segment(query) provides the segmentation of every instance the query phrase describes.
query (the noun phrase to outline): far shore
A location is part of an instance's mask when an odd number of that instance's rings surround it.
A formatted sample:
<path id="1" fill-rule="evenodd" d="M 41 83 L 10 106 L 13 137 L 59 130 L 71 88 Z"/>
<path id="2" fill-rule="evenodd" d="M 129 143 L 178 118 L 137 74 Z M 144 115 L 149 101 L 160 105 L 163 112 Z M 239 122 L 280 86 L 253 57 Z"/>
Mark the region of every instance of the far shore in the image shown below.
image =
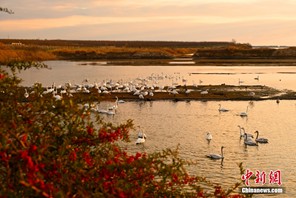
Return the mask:
<path id="1" fill-rule="evenodd" d="M 147 41 L 94 41 L 48 40 L 8 39 L 0 39 L 0 65 L 13 65 L 22 62 L 42 61 L 53 60 L 62 60 L 88 62 L 92 62 L 92 64 L 97 66 L 104 65 L 121 65 L 150 66 L 184 66 L 182 65 L 191 66 L 247 66 L 296 66 L 296 47 L 275 48 L 271 46 L 254 47 L 249 44 L 230 42 L 201 42 Z M 107 64 L 95 64 L 100 61 L 105 61 Z"/>

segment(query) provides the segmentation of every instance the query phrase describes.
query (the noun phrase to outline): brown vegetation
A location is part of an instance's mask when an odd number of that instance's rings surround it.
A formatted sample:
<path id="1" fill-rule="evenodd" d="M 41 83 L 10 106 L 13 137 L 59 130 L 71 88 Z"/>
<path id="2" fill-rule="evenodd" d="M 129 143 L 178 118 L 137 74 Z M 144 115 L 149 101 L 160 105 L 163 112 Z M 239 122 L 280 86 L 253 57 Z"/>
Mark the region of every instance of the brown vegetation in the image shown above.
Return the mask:
<path id="1" fill-rule="evenodd" d="M 252 59 L 295 59 L 296 57 L 296 48 L 294 47 L 290 47 L 283 49 L 270 48 L 266 47 L 262 48 L 252 48 L 251 46 L 237 45 L 231 45 L 226 47 L 220 48 L 213 48 L 197 49 L 197 50 L 194 56 L 197 59 Z"/>
<path id="2" fill-rule="evenodd" d="M 170 59 L 179 56 L 183 56 L 190 53 L 194 53 L 196 49 L 194 48 L 167 48 L 169 47 L 152 48 L 144 47 L 146 48 L 138 47 L 139 48 L 133 47 L 116 47 L 110 46 L 108 47 L 90 47 L 76 48 L 78 47 L 72 48 L 67 48 L 63 47 L 52 50 L 52 53 L 56 55 L 62 59 L 79 60 L 102 59 Z"/>
<path id="3" fill-rule="evenodd" d="M 17 46 L 1 44 L 0 42 L 0 64 L 7 65 L 17 62 L 27 62 L 38 61 L 51 60 L 56 58 L 56 56 L 50 52 L 43 49 L 36 47 L 28 46 L 22 45 L 24 46 Z"/>
<path id="4" fill-rule="evenodd" d="M 182 42 L 160 41 L 84 41 L 62 40 L 27 40 L 5 39 L 0 39 L 0 64 L 10 65 L 16 62 L 54 60 L 109 60 L 108 64 L 118 64 L 137 65 L 166 65 L 170 64 L 168 60 L 178 57 L 194 57 L 194 65 L 254 65 L 258 64 L 273 65 L 296 65 L 296 47 L 291 47 L 283 49 L 278 49 L 266 47 L 262 48 L 254 48 L 249 44 L 243 44 L 231 42 Z"/>
<path id="5" fill-rule="evenodd" d="M 26 40 L 22 41 L 14 40 L 6 41 L 0 45 L 0 63 L 6 65 L 12 62 L 21 61 L 40 61 L 57 59 L 62 60 L 84 60 L 107 59 L 170 59 L 175 57 L 184 56 L 188 54 L 193 54 L 196 50 L 196 48 L 182 47 L 172 47 L 162 46 L 163 44 L 161 42 L 159 47 L 139 46 L 134 46 L 130 47 L 129 45 L 125 46 L 106 46 L 102 45 L 94 46 L 90 44 L 85 46 L 81 45 L 75 45 L 75 43 L 69 46 L 61 41 L 59 42 L 53 41 L 48 45 L 46 45 L 42 42 L 32 42 L 30 43 Z"/>
<path id="6" fill-rule="evenodd" d="M 234 43 L 228 42 L 190 42 L 168 41 L 94 41 L 72 40 L 39 40 L 17 39 L 0 39 L 3 44 L 0 47 L 1 51 L 0 63 L 5 64 L 15 61 L 27 61 L 33 59 L 37 61 L 57 59 L 66 60 L 84 60 L 107 59 L 170 59 L 176 57 L 188 56 L 188 54 L 194 54 L 197 48 L 210 48 L 225 47 Z"/>

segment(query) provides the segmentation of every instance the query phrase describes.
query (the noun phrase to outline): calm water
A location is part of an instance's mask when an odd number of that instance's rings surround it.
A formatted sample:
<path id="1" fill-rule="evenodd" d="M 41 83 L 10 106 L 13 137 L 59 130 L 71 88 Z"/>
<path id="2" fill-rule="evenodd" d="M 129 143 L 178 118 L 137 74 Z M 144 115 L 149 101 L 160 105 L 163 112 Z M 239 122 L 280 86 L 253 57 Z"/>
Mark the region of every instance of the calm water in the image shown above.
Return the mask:
<path id="1" fill-rule="evenodd" d="M 296 85 L 295 81 L 296 77 L 296 66 L 281 66 L 277 67 L 271 66 L 263 67 L 265 66 L 176 66 L 108 66 L 104 65 L 98 66 L 91 65 L 86 62 L 54 61 L 49 61 L 45 63 L 52 69 L 43 69 L 39 70 L 35 69 L 31 69 L 23 72 L 19 75 L 24 79 L 23 85 L 30 86 L 36 82 L 40 82 L 45 86 L 50 86 L 54 83 L 57 84 L 63 84 L 67 82 L 81 84 L 84 79 L 88 79 L 90 83 L 101 82 L 104 80 L 122 81 L 123 82 L 132 81 L 137 78 L 146 78 L 152 75 L 165 77 L 165 78 L 156 82 L 157 83 L 165 85 L 170 85 L 173 83 L 184 84 L 183 78 L 187 80 L 186 85 L 198 84 L 220 84 L 224 83 L 234 85 L 238 85 L 239 80 L 244 82 L 241 84 L 252 85 L 265 85 L 280 89 L 285 89 L 296 90 Z M 254 79 L 259 76 L 259 80 Z"/>
<path id="2" fill-rule="evenodd" d="M 296 170 L 295 166 L 296 162 L 296 158 L 293 154 L 296 147 L 295 143 L 296 139 L 295 134 L 296 122 L 296 101 L 281 101 L 280 105 L 273 101 L 261 101 L 255 102 L 249 109 L 247 118 L 243 118 L 237 115 L 244 110 L 249 103 L 245 101 L 221 101 L 201 102 L 197 101 L 185 102 L 153 101 L 155 102 L 127 102 L 119 105 L 116 115 L 112 116 L 105 116 L 105 120 L 120 123 L 130 118 L 134 120 L 135 126 L 139 125 L 146 131 L 147 139 L 144 146 L 134 145 L 137 135 L 136 131 L 132 132 L 131 137 L 131 141 L 126 147 L 132 152 L 143 151 L 148 152 L 159 151 L 166 148 L 176 148 L 177 144 L 180 144 L 180 155 L 186 159 L 197 160 L 198 164 L 189 168 L 191 173 L 205 176 L 214 182 L 222 182 L 225 187 L 229 187 L 237 181 L 241 177 L 237 164 L 243 162 L 244 168 L 249 169 L 254 172 L 257 170 L 261 172 L 263 171 L 267 174 L 272 170 L 280 170 L 282 175 L 281 178 L 283 185 L 286 189 L 286 194 L 281 196 L 291 197 L 296 195 Z M 240 137 L 238 125 L 244 126 L 247 132 L 252 133 L 257 130 L 260 132 L 260 136 L 269 139 L 269 144 L 261 144 L 257 147 L 245 147 Z M 214 161 L 205 157 L 206 154 L 213 153 L 220 153 L 220 146 L 225 146 L 225 158 L 221 167 L 221 161 Z M 223 107 L 230 109 L 229 112 L 218 113 L 218 104 L 222 104 Z M 211 132 L 213 139 L 209 145 L 205 138 L 206 132 Z M 103 102 L 99 106 L 103 108 L 107 107 L 111 103 Z M 258 185 L 253 181 L 249 181 L 254 186 Z M 270 180 L 266 178 L 267 183 Z"/>
<path id="3" fill-rule="evenodd" d="M 296 147 L 296 138 L 294 134 L 296 126 L 296 101 L 281 101 L 279 105 L 274 101 L 267 101 L 257 101 L 250 105 L 248 101 L 220 101 L 202 102 L 198 101 L 184 102 L 159 101 L 149 102 L 128 102 L 120 104 L 115 116 L 105 116 L 105 120 L 120 123 L 128 119 L 133 119 L 135 125 L 141 126 L 145 131 L 148 138 L 143 146 L 134 144 L 138 132 L 133 131 L 131 135 L 131 142 L 125 146 L 132 152 L 143 151 L 148 152 L 159 151 L 166 148 L 175 148 L 180 143 L 180 155 L 185 158 L 198 161 L 197 165 L 189 167 L 190 173 L 205 176 L 211 181 L 222 183 L 226 187 L 230 187 L 241 177 L 237 164 L 243 162 L 245 168 L 254 172 L 259 171 L 265 171 L 267 175 L 271 170 L 281 170 L 282 186 L 286 187 L 286 194 L 276 197 L 296 197 L 296 158 L 293 154 Z M 242 67 L 188 66 L 102 66 L 81 65 L 81 62 L 52 61 L 46 63 L 53 69 L 33 70 L 24 71 L 20 76 L 24 79 L 23 85 L 31 85 L 36 82 L 40 82 L 45 86 L 49 86 L 53 83 L 62 84 L 68 82 L 80 84 L 85 78 L 92 82 L 100 82 L 107 80 L 126 82 L 131 81 L 138 77 L 145 78 L 152 75 L 163 77 L 148 83 L 155 83 L 169 85 L 173 83 L 202 84 L 219 84 L 223 83 L 237 85 L 239 80 L 244 81 L 244 84 L 259 84 L 266 85 L 280 89 L 287 89 L 296 90 L 296 67 L 278 67 L 246 66 Z M 243 126 L 249 134 L 256 130 L 260 131 L 260 136 L 269 139 L 269 143 L 255 147 L 245 147 L 240 139 L 239 129 L 237 125 Z M 220 146 L 225 146 L 225 158 L 222 165 L 219 161 L 212 161 L 204 156 L 210 153 L 220 153 Z M 249 105 L 248 118 L 243 118 L 237 115 L 244 110 Z M 209 144 L 205 139 L 206 132 L 212 132 L 213 139 Z M 219 113 L 218 104 L 231 110 L 228 112 Z M 105 108 L 111 103 L 101 102 L 100 107 Z M 251 186 L 256 186 L 255 182 L 250 180 Z M 260 80 L 255 79 L 258 75 Z M 270 181 L 267 176 L 266 181 Z"/>

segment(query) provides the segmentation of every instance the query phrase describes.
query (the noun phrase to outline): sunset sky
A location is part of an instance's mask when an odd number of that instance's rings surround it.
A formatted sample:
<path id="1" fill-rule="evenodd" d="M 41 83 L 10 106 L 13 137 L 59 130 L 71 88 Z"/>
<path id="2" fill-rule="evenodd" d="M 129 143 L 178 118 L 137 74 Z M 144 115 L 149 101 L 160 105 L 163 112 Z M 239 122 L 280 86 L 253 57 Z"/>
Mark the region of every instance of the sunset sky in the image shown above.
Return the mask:
<path id="1" fill-rule="evenodd" d="M 296 46 L 296 0 L 290 0 L 191 0 L 76 0 L 24 0 L 11 0 L 7 1 L 0 1 L 0 7 L 12 9 L 15 13 L 11 15 L 0 11 L 0 38 L 48 39 L 106 40 L 155 40 L 178 41 L 232 41 L 233 39 L 240 43 L 249 43 L 253 45 L 283 45 Z"/>

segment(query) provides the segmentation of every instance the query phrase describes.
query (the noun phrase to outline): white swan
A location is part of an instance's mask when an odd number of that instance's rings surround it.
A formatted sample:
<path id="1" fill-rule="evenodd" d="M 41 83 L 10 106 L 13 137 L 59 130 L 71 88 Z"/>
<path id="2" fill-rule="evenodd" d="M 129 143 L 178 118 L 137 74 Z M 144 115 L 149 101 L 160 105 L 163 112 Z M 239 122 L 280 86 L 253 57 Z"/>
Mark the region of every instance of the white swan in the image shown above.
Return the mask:
<path id="1" fill-rule="evenodd" d="M 145 133 L 143 131 L 140 126 L 137 127 L 139 128 L 138 131 L 139 129 L 137 137 L 139 139 L 136 140 L 136 144 L 139 144 L 144 143 L 147 137 Z"/>
<path id="2" fill-rule="evenodd" d="M 138 144 L 143 144 L 145 141 L 147 137 L 146 138 L 146 134 L 141 131 L 138 132 L 138 137 L 135 143 Z"/>
<path id="3" fill-rule="evenodd" d="M 139 131 L 138 134 L 138 138 L 142 138 L 146 139 L 147 138 L 146 134 L 141 131 Z"/>
<path id="4" fill-rule="evenodd" d="M 209 93 L 208 90 L 208 89 L 205 90 L 200 92 L 200 94 L 205 95 Z"/>
<path id="5" fill-rule="evenodd" d="M 245 117 L 248 116 L 248 107 L 250 106 L 247 106 L 246 112 L 242 112 L 239 114 L 241 117 Z"/>
<path id="6" fill-rule="evenodd" d="M 238 125 L 240 132 L 240 138 L 243 138 L 244 137 L 244 133 L 243 133 L 240 125 Z"/>
<path id="7" fill-rule="evenodd" d="M 255 141 L 259 143 L 268 143 L 268 139 L 264 138 L 258 138 L 259 136 L 259 131 L 255 131 L 255 132 L 257 135 Z"/>
<path id="8" fill-rule="evenodd" d="M 191 92 L 191 90 L 187 89 L 185 90 L 185 94 L 190 94 Z"/>
<path id="9" fill-rule="evenodd" d="M 135 145 L 139 144 L 143 144 L 145 142 L 145 138 L 144 137 L 142 138 L 138 138 L 135 143 L 137 144 Z"/>
<path id="10" fill-rule="evenodd" d="M 209 158 L 214 159 L 224 159 L 223 153 L 223 149 L 226 147 L 222 146 L 221 149 L 221 155 L 219 154 L 211 154 L 205 155 Z"/>
<path id="11" fill-rule="evenodd" d="M 115 104 L 107 109 L 111 110 L 114 110 L 118 108 L 118 97 L 116 96 L 115 95 L 116 99 Z"/>
<path id="12" fill-rule="evenodd" d="M 61 100 L 62 100 L 63 97 L 61 92 L 61 95 L 57 95 L 56 92 L 56 91 L 51 92 L 53 93 L 53 97 L 54 97 L 56 101 Z"/>
<path id="13" fill-rule="evenodd" d="M 29 97 L 29 92 L 28 94 L 27 89 L 25 89 L 24 97 L 27 98 Z"/>
<path id="14" fill-rule="evenodd" d="M 257 146 L 259 145 L 250 138 L 248 138 L 246 132 L 245 135 L 244 144 L 247 146 Z"/>
<path id="15" fill-rule="evenodd" d="M 118 103 L 125 103 L 125 101 L 123 100 L 119 100 Z"/>
<path id="16" fill-rule="evenodd" d="M 115 112 L 114 111 L 109 109 L 109 108 L 105 109 L 97 109 L 97 112 L 101 114 L 114 115 L 115 115 Z"/>
<path id="17" fill-rule="evenodd" d="M 138 96 L 140 97 L 138 98 L 143 100 L 144 98 L 144 96 L 145 95 L 141 94 Z"/>
<path id="18" fill-rule="evenodd" d="M 212 140 L 212 136 L 210 132 L 207 132 L 206 139 L 207 140 L 209 141 Z"/>
<path id="19" fill-rule="evenodd" d="M 253 92 L 248 93 L 250 94 L 248 95 L 253 97 L 257 94 L 256 93 L 252 91 Z"/>
<path id="20" fill-rule="evenodd" d="M 241 131 L 241 137 L 244 137 L 246 134 L 247 138 L 252 138 L 255 137 L 252 135 L 253 134 L 247 133 L 245 131 L 244 127 L 241 127 L 241 130 L 243 130 Z M 240 127 L 240 126 L 238 125 Z M 243 136 L 242 136 L 243 135 Z"/>
<path id="21" fill-rule="evenodd" d="M 219 110 L 218 108 L 219 112 L 228 112 L 230 110 L 223 108 L 221 108 L 221 104 L 219 104 Z"/>
<path id="22" fill-rule="evenodd" d="M 149 94 L 149 96 L 153 97 L 154 95 L 153 91 L 150 91 Z"/>
<path id="23" fill-rule="evenodd" d="M 51 93 L 55 90 L 54 89 L 53 87 L 48 87 L 46 91 L 43 92 L 43 94 L 46 94 Z"/>
<path id="24" fill-rule="evenodd" d="M 108 110 L 102 109 L 98 109 L 97 112 L 103 114 L 107 114 Z"/>
<path id="25" fill-rule="evenodd" d="M 106 114 L 109 115 L 115 115 L 115 112 L 112 110 L 108 110 Z"/>
<path id="26" fill-rule="evenodd" d="M 170 94 L 176 95 L 179 94 L 177 90 L 174 90 L 170 91 Z"/>

